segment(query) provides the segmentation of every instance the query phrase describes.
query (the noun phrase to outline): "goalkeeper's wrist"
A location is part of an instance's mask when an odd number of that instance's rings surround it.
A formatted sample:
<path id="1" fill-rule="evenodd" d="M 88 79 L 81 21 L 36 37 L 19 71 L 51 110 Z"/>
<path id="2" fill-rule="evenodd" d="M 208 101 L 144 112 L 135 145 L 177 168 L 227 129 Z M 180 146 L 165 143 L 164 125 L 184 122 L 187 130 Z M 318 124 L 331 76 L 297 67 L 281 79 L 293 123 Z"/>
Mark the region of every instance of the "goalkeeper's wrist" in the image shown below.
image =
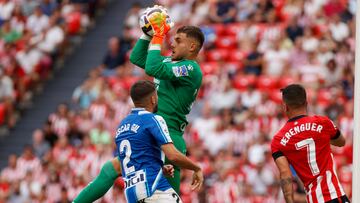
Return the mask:
<path id="1" fill-rule="evenodd" d="M 154 35 L 151 41 L 151 44 L 154 45 L 161 45 L 164 39 L 164 36 L 156 35 Z"/>
<path id="2" fill-rule="evenodd" d="M 140 39 L 147 40 L 147 41 L 151 41 L 152 37 L 145 34 L 142 34 L 140 37 Z"/>

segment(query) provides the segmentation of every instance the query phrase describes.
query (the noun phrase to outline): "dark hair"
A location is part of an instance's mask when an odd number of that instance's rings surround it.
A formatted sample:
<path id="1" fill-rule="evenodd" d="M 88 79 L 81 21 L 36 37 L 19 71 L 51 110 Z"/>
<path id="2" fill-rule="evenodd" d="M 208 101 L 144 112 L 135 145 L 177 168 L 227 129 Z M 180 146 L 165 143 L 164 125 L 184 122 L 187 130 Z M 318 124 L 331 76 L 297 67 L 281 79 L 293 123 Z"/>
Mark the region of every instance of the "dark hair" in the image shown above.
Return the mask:
<path id="1" fill-rule="evenodd" d="M 199 44 L 198 51 L 200 50 L 203 45 L 204 41 L 205 38 L 203 33 L 199 27 L 193 26 L 181 26 L 177 31 L 177 33 L 185 33 L 187 37 L 190 37 L 195 39 Z"/>
<path id="2" fill-rule="evenodd" d="M 282 94 L 282 98 L 285 103 L 290 107 L 293 108 L 297 108 L 302 107 L 306 105 L 306 100 L 307 96 L 306 95 L 306 91 L 304 87 L 298 84 L 291 84 L 281 90 Z"/>
<path id="3" fill-rule="evenodd" d="M 134 104 L 143 103 L 146 98 L 156 91 L 155 83 L 150 81 L 144 80 L 139 80 L 133 84 L 130 90 L 130 94 L 132 101 L 133 99 Z"/>

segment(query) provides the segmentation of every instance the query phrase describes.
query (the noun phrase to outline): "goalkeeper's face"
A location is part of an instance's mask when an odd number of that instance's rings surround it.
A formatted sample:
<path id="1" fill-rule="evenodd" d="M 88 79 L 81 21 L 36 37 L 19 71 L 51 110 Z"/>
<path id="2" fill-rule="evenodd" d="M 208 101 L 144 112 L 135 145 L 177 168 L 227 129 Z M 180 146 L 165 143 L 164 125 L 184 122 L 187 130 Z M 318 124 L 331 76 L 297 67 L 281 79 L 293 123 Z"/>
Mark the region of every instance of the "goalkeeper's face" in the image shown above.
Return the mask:
<path id="1" fill-rule="evenodd" d="M 192 38 L 187 37 L 186 33 L 177 33 L 174 37 L 174 39 L 172 43 L 171 44 L 171 48 L 172 52 L 171 56 L 172 60 L 177 60 L 187 59 L 193 54 L 195 49 L 196 49 L 196 44 Z"/>

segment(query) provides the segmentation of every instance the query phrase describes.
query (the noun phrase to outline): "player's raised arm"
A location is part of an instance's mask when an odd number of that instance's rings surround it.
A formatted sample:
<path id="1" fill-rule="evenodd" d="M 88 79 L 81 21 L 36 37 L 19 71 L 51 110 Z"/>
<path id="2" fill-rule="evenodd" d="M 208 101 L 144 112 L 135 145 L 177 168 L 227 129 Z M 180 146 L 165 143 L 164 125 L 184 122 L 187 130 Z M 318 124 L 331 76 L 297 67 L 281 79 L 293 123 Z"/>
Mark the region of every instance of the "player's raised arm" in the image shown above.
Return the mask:
<path id="1" fill-rule="evenodd" d="M 150 43 L 151 37 L 144 34 L 138 39 L 130 55 L 130 61 L 135 65 L 141 68 L 145 69 L 145 66 L 148 52 L 148 48 Z"/>
<path id="2" fill-rule="evenodd" d="M 166 22 L 167 14 L 164 12 L 153 12 L 149 17 L 150 24 L 153 28 L 154 33 L 148 52 L 146 60 L 145 69 L 146 74 L 161 79 L 169 80 L 176 79 L 176 76 L 173 71 L 172 66 L 163 62 L 164 58 L 161 54 L 161 46 L 166 35 L 171 28 L 171 25 Z"/>
<path id="3" fill-rule="evenodd" d="M 292 181 L 292 175 L 289 164 L 285 156 L 279 156 L 278 158 L 274 157 L 275 161 L 280 173 L 280 183 L 286 202 L 287 203 L 293 203 L 294 201 L 294 195 Z"/>

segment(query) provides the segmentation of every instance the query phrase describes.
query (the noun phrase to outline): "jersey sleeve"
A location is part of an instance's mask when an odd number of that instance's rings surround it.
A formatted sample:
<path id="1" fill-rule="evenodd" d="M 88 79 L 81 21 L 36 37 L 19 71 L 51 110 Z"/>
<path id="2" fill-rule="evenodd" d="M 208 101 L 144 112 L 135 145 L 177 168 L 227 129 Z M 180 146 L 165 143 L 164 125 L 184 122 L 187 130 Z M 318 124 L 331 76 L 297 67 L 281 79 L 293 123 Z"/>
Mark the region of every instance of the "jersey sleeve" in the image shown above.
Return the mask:
<path id="1" fill-rule="evenodd" d="M 189 72 L 186 65 L 180 63 L 167 63 L 163 61 L 165 57 L 161 56 L 160 47 L 155 45 L 151 45 L 149 50 L 148 53 L 146 61 L 145 70 L 146 74 L 147 74 L 154 77 L 158 79 L 175 81 L 182 77 L 184 77 L 189 76 Z"/>
<path id="2" fill-rule="evenodd" d="M 152 124 L 149 129 L 152 135 L 155 139 L 158 145 L 160 146 L 172 142 L 172 140 L 169 134 L 169 131 L 167 125 L 165 121 L 162 116 L 156 115 L 152 117 L 151 118 L 151 124 Z"/>
<path id="3" fill-rule="evenodd" d="M 149 40 L 144 38 L 140 38 L 136 43 L 130 55 L 130 61 L 135 65 L 143 69 L 145 68 L 146 60 L 148 52 L 148 49 L 150 42 Z"/>
<path id="4" fill-rule="evenodd" d="M 275 142 L 277 141 L 276 137 L 274 137 L 271 143 L 271 150 L 273 159 L 275 160 L 280 157 L 285 155 L 283 153 L 282 151 L 281 151 L 278 143 Z"/>
<path id="5" fill-rule="evenodd" d="M 341 135 L 340 131 L 337 127 L 329 118 L 325 117 L 324 116 L 323 122 L 324 120 L 324 127 L 326 131 L 325 131 L 330 137 L 330 139 L 336 139 Z"/>

